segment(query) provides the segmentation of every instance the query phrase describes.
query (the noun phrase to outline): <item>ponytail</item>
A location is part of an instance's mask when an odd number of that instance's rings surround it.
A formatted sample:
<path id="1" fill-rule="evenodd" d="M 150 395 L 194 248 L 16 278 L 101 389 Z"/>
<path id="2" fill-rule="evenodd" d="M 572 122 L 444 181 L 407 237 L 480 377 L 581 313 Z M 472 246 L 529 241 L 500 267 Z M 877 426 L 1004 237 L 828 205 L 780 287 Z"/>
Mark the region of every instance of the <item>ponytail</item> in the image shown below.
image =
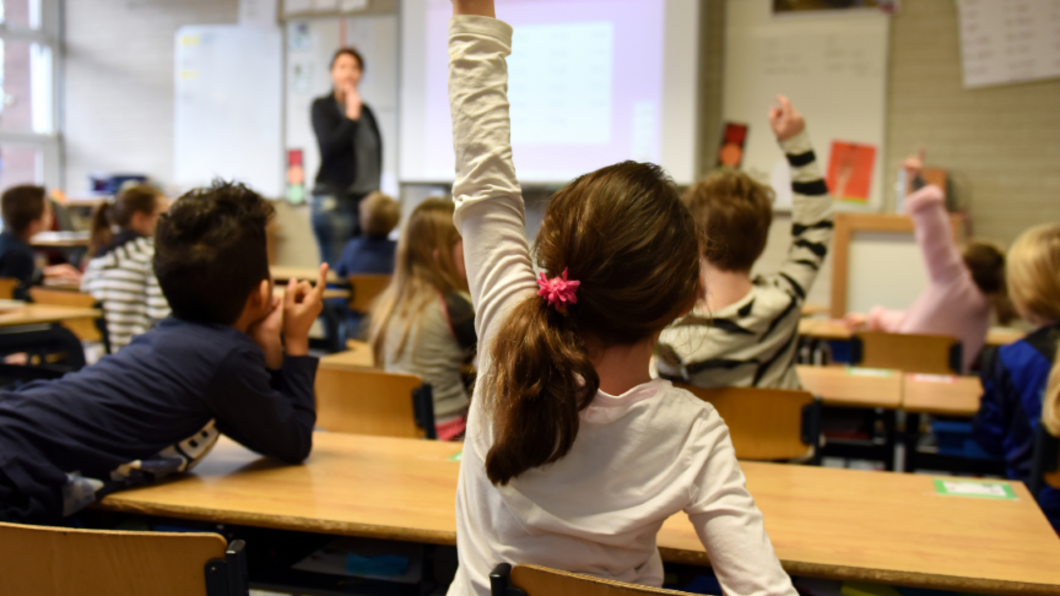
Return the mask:
<path id="1" fill-rule="evenodd" d="M 1057 357 L 1049 377 L 1043 399 L 1043 404 L 1042 421 L 1049 433 L 1055 437 L 1060 437 L 1060 346 L 1058 346 Z"/>
<path id="2" fill-rule="evenodd" d="M 496 485 L 504 485 L 527 470 L 557 461 L 571 450 L 579 429 L 579 413 L 591 403 L 599 387 L 599 378 L 587 354 L 583 340 L 568 317 L 552 308 L 540 297 L 533 294 L 513 310 L 497 334 L 492 346 L 492 376 L 487 382 L 493 404 L 494 441 L 485 461 L 487 477 Z"/>
<path id="3" fill-rule="evenodd" d="M 113 239 L 113 226 L 112 222 L 113 204 L 109 201 L 103 201 L 96 209 L 93 215 L 91 227 L 91 235 L 89 247 L 89 258 L 94 257 L 100 249 L 110 244 Z"/>

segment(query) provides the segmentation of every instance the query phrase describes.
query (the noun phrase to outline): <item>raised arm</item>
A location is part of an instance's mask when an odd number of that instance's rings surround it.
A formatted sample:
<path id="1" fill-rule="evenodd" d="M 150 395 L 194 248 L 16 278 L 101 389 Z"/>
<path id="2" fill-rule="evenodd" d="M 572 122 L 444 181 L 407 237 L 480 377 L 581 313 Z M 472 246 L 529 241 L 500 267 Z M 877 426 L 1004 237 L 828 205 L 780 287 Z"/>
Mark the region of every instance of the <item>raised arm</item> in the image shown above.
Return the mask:
<path id="1" fill-rule="evenodd" d="M 476 328 L 481 344 L 488 342 L 491 329 L 503 322 L 509 308 L 528 291 L 537 291 L 525 234 L 524 205 L 512 158 L 505 58 L 511 51 L 511 27 L 493 18 L 493 0 L 453 0 L 454 16 L 450 25 L 449 53 L 450 57 L 449 88 L 452 116 L 456 171 L 453 194 L 456 205 L 454 221 L 463 239 L 468 280 L 476 314 Z"/>
<path id="2" fill-rule="evenodd" d="M 907 199 L 906 210 L 914 222 L 916 239 L 921 250 L 927 270 L 929 279 L 932 283 L 948 283 L 966 271 L 954 238 L 952 228 L 944 205 L 945 199 L 943 191 L 936 186 L 932 185 L 919 190 Z"/>
<path id="3" fill-rule="evenodd" d="M 783 95 L 777 97 L 778 104 L 770 110 L 769 119 L 779 144 L 784 151 L 791 171 L 793 199 L 792 212 L 792 243 L 787 257 L 778 271 L 775 283 L 790 290 L 799 300 L 804 300 L 815 279 L 827 253 L 833 234 L 833 216 L 832 200 L 821 174 L 802 116 Z"/>

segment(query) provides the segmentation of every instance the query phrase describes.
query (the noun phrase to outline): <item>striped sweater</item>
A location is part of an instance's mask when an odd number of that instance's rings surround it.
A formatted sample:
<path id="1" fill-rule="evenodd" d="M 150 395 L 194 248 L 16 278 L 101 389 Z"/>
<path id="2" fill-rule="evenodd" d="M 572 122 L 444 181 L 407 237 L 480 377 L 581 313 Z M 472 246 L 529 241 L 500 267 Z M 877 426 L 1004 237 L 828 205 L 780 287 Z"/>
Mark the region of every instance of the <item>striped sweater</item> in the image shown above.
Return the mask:
<path id="1" fill-rule="evenodd" d="M 82 283 L 82 291 L 89 293 L 102 304 L 112 352 L 116 352 L 128 344 L 136 336 L 144 333 L 154 327 L 156 323 L 169 315 L 170 310 L 153 270 L 154 243 L 152 238 L 125 232 L 115 238 L 116 242 L 93 258 L 86 267 Z"/>
<path id="2" fill-rule="evenodd" d="M 800 388 L 793 364 L 797 348 L 798 330 L 802 306 L 826 255 L 833 233 L 832 201 L 821 175 L 808 135 L 805 131 L 781 143 L 791 169 L 793 197 L 792 218 L 792 242 L 786 259 L 776 273 L 755 277 L 753 288 L 743 299 L 711 314 L 701 303 L 688 315 L 663 332 L 657 350 L 656 366 L 661 377 L 702 387 L 751 386 L 771 388 Z"/>

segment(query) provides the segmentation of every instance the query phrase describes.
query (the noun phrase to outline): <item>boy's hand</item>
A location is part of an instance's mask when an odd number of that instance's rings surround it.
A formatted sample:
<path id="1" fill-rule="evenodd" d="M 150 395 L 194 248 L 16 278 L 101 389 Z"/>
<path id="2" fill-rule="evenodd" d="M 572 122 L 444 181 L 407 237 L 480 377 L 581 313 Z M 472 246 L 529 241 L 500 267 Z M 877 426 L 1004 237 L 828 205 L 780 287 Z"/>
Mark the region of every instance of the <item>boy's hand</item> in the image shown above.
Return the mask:
<path id="1" fill-rule="evenodd" d="M 922 173 L 925 157 L 925 150 L 921 147 L 916 155 L 908 157 L 901 163 L 901 168 L 907 173 L 907 178 L 911 180 L 914 179 Z"/>
<path id="2" fill-rule="evenodd" d="M 494 0 L 452 0 L 454 15 L 474 15 L 491 17 L 495 18 Z"/>
<path id="3" fill-rule="evenodd" d="M 793 107 L 788 99 L 782 95 L 777 95 L 777 101 L 778 105 L 771 107 L 768 115 L 770 123 L 778 141 L 782 142 L 792 138 L 804 130 L 805 126 L 805 122 L 803 116 Z"/>
<path id="4" fill-rule="evenodd" d="M 321 314 L 323 307 L 323 297 L 326 286 L 326 280 L 328 265 L 325 263 L 320 266 L 319 278 L 315 287 L 305 281 L 290 280 L 287 287 L 283 301 L 283 325 L 287 354 L 293 356 L 303 356 L 308 354 L 308 335 L 313 323 Z"/>
<path id="5" fill-rule="evenodd" d="M 283 316 L 284 312 L 282 299 L 277 297 L 272 300 L 271 309 L 268 315 L 252 325 L 247 329 L 247 333 L 264 352 L 267 366 L 271 369 L 276 370 L 281 369 L 283 362 L 283 347 L 280 335 L 280 331 L 283 326 Z"/>

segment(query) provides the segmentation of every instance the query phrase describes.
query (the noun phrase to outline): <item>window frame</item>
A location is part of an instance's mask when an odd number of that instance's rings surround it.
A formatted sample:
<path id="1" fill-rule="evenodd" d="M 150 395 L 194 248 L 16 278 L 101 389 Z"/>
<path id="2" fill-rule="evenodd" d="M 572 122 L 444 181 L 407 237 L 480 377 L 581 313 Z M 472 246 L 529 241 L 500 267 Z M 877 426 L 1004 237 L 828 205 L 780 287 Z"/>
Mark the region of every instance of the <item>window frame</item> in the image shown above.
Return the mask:
<path id="1" fill-rule="evenodd" d="M 10 27 L 5 23 L 0 23 L 0 40 L 5 41 L 35 43 L 49 48 L 51 57 L 51 114 L 52 130 L 48 133 L 0 130 L 0 145 L 14 145 L 33 148 L 40 151 L 37 176 L 39 182 L 49 188 L 58 188 L 60 184 L 62 164 L 61 137 L 62 126 L 60 109 L 62 60 L 61 47 L 61 0 L 36 0 L 40 6 L 40 27 L 36 29 L 20 27 Z"/>

